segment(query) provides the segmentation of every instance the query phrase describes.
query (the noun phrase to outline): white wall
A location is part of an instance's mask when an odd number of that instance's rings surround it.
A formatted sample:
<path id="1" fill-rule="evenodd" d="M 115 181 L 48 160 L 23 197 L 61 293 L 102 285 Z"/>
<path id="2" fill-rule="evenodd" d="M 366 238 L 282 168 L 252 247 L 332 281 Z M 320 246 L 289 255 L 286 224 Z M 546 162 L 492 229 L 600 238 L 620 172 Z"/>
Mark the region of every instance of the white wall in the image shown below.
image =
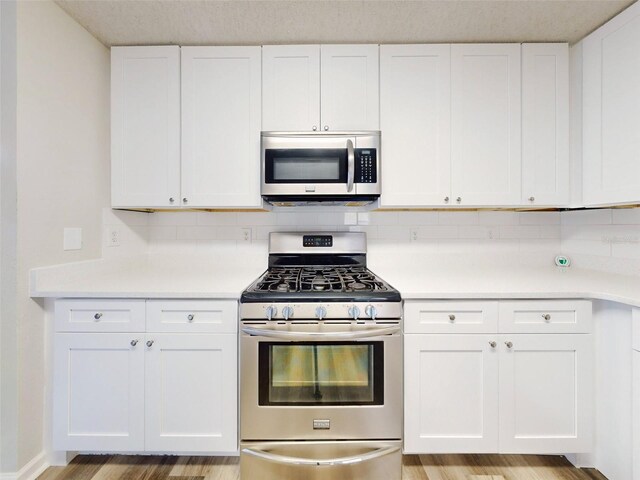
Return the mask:
<path id="1" fill-rule="evenodd" d="M 15 311 L 16 305 L 16 181 L 16 3 L 5 1 L 0 3 L 0 192 L 0 428 L 0 472 L 17 470 L 17 449 L 16 445 L 17 429 L 17 342 L 16 338 L 17 328 Z"/>
<path id="2" fill-rule="evenodd" d="M 28 297 L 28 270 L 34 267 L 101 257 L 101 211 L 109 202 L 109 81 L 110 55 L 107 49 L 51 1 L 18 2 L 17 13 L 17 183 L 18 187 L 17 268 L 18 375 L 19 383 L 18 434 L 18 470 L 43 450 L 44 362 L 43 310 L 41 305 Z M 74 251 L 62 251 L 63 227 L 81 227 L 83 231 L 83 249 Z"/>

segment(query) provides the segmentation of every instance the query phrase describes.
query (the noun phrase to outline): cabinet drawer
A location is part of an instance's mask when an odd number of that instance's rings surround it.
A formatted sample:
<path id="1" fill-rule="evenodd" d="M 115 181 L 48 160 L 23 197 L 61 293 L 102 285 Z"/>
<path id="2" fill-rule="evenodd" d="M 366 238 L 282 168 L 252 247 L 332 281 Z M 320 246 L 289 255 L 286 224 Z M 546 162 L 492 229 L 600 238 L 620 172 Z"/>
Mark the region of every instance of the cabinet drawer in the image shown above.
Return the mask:
<path id="1" fill-rule="evenodd" d="M 404 306 L 405 320 L 405 333 L 497 333 L 498 303 L 494 301 L 483 302 L 467 301 L 446 302 L 442 301 L 422 302 L 407 301 Z"/>
<path id="2" fill-rule="evenodd" d="M 143 332 L 145 328 L 145 301 L 141 299 L 130 300 L 110 299 L 103 300 L 97 299 L 62 299 L 55 302 L 55 330 L 59 332 Z"/>
<path id="3" fill-rule="evenodd" d="M 147 332 L 184 332 L 217 333 L 237 333 L 237 302 L 231 300 L 227 301 L 197 300 L 147 300 Z"/>
<path id="4" fill-rule="evenodd" d="M 510 301 L 500 302 L 499 321 L 499 328 L 501 333 L 590 333 L 592 329 L 592 311 L 591 302 L 584 300 L 542 300 L 540 301 Z"/>

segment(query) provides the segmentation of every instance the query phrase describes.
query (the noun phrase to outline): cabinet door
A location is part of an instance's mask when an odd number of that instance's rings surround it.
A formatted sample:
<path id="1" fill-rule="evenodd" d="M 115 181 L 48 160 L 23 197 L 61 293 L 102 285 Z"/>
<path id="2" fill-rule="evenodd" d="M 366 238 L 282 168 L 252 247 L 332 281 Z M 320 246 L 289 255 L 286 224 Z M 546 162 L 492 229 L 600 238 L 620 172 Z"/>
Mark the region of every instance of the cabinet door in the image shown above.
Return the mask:
<path id="1" fill-rule="evenodd" d="M 640 478 L 640 351 L 635 349 L 632 353 L 633 363 L 633 443 L 633 478 Z"/>
<path id="2" fill-rule="evenodd" d="M 266 131 L 311 131 L 320 129 L 320 45 L 291 45 L 289 46 L 262 46 L 262 92 L 263 96 L 262 129 Z"/>
<path id="3" fill-rule="evenodd" d="M 448 205 L 450 196 L 450 45 L 385 45 L 380 47 L 380 122 L 384 137 L 382 144 L 382 157 L 384 161 L 384 178 L 381 201 L 383 206 L 415 206 Z"/>
<path id="4" fill-rule="evenodd" d="M 180 48 L 176 46 L 161 46 L 157 47 L 111 47 L 111 115 L 112 207 L 165 207 L 178 205 L 180 190 Z"/>
<path id="5" fill-rule="evenodd" d="M 379 115 L 379 45 L 321 45 L 321 122 L 323 130 L 337 131 L 346 130 L 380 130 Z"/>
<path id="6" fill-rule="evenodd" d="M 499 343 L 500 361 L 500 453 L 552 454 L 590 452 L 592 448 L 593 412 L 593 353 L 592 336 L 581 334 L 535 335 L 503 335 Z"/>
<path id="7" fill-rule="evenodd" d="M 146 357 L 146 451 L 197 452 L 237 452 L 237 338 L 235 334 L 147 334 Z"/>
<path id="8" fill-rule="evenodd" d="M 452 204 L 464 206 L 477 205 L 507 206 L 519 204 L 521 199 L 521 82 L 520 44 L 474 44 L 470 45 L 451 45 L 452 93 L 452 120 L 451 143 L 452 167 Z"/>
<path id="9" fill-rule="evenodd" d="M 496 336 L 486 335 L 405 335 L 405 390 L 404 443 L 405 453 L 496 453 L 498 445 L 498 352 L 490 346 L 490 342 L 497 341 Z"/>
<path id="10" fill-rule="evenodd" d="M 547 205 L 556 206 L 568 204 L 569 199 L 569 87 L 568 44 L 523 44 L 522 50 L 522 193 L 524 205 Z"/>
<path id="11" fill-rule="evenodd" d="M 183 206 L 200 207 L 255 207 L 261 205 L 259 190 L 260 167 L 261 57 L 260 47 L 182 47 L 182 195 L 181 202 Z"/>
<path id="12" fill-rule="evenodd" d="M 89 333 L 59 333 L 54 336 L 53 446 L 56 451 L 142 451 L 144 447 L 144 351 L 141 337 L 137 337 L 133 334 Z"/>
<path id="13" fill-rule="evenodd" d="M 634 4 L 584 40 L 583 47 L 583 188 L 584 202 L 589 205 L 639 202 L 640 198 L 640 137 L 638 130 L 640 119 L 640 4 Z"/>

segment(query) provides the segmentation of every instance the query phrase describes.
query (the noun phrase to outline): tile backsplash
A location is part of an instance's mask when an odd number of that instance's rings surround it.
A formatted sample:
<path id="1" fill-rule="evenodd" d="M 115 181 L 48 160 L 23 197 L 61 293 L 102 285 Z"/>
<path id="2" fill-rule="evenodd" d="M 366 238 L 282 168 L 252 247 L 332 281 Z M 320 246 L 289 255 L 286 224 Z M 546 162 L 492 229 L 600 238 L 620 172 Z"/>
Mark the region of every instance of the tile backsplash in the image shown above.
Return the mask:
<path id="1" fill-rule="evenodd" d="M 165 212 L 145 213 L 107 210 L 104 215 L 104 231 L 121 226 L 121 247 L 104 247 L 104 257 L 135 253 L 194 253 L 204 251 L 266 249 L 269 231 L 359 231 L 366 232 L 370 248 L 385 247 L 396 249 L 409 245 L 425 252 L 463 253 L 543 253 L 554 256 L 560 250 L 561 221 L 559 212 L 468 211 L 454 212 L 385 211 L 355 212 L 342 209 L 301 209 L 273 212 Z"/>
<path id="2" fill-rule="evenodd" d="M 164 212 L 146 213 L 105 209 L 103 214 L 104 242 L 103 255 L 108 257 L 146 253 L 206 253 L 223 257 L 227 254 L 256 254 L 257 258 L 265 258 L 269 231 L 366 231 L 370 251 L 379 258 L 385 255 L 400 255 L 404 252 L 431 254 L 464 254 L 525 256 L 530 255 L 549 259 L 561 252 L 571 257 L 575 266 L 631 274 L 640 274 L 640 208 L 628 209 L 600 209 L 557 212 L 467 211 L 382 211 L 358 212 L 342 209 L 296 209 L 274 212 Z M 108 232 L 114 228 L 119 230 L 121 243 L 120 247 L 108 247 Z"/>

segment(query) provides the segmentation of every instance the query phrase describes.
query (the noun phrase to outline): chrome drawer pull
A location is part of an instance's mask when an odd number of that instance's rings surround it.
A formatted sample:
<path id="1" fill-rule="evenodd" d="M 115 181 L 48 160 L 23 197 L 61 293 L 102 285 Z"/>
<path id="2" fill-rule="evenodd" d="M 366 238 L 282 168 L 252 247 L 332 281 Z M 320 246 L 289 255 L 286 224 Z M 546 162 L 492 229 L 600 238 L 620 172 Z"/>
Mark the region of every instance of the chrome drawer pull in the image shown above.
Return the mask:
<path id="1" fill-rule="evenodd" d="M 545 321 L 550 321 L 551 317 L 551 315 L 549 314 L 543 314 L 542 316 Z"/>
<path id="2" fill-rule="evenodd" d="M 373 460 L 396 452 L 400 449 L 395 447 L 382 447 L 361 455 L 357 455 L 338 458 L 326 459 L 322 459 L 302 458 L 277 454 L 257 448 L 246 448 L 241 451 L 243 453 L 257 457 L 270 462 L 287 465 L 308 466 L 329 466 L 348 465 L 360 463 Z"/>

